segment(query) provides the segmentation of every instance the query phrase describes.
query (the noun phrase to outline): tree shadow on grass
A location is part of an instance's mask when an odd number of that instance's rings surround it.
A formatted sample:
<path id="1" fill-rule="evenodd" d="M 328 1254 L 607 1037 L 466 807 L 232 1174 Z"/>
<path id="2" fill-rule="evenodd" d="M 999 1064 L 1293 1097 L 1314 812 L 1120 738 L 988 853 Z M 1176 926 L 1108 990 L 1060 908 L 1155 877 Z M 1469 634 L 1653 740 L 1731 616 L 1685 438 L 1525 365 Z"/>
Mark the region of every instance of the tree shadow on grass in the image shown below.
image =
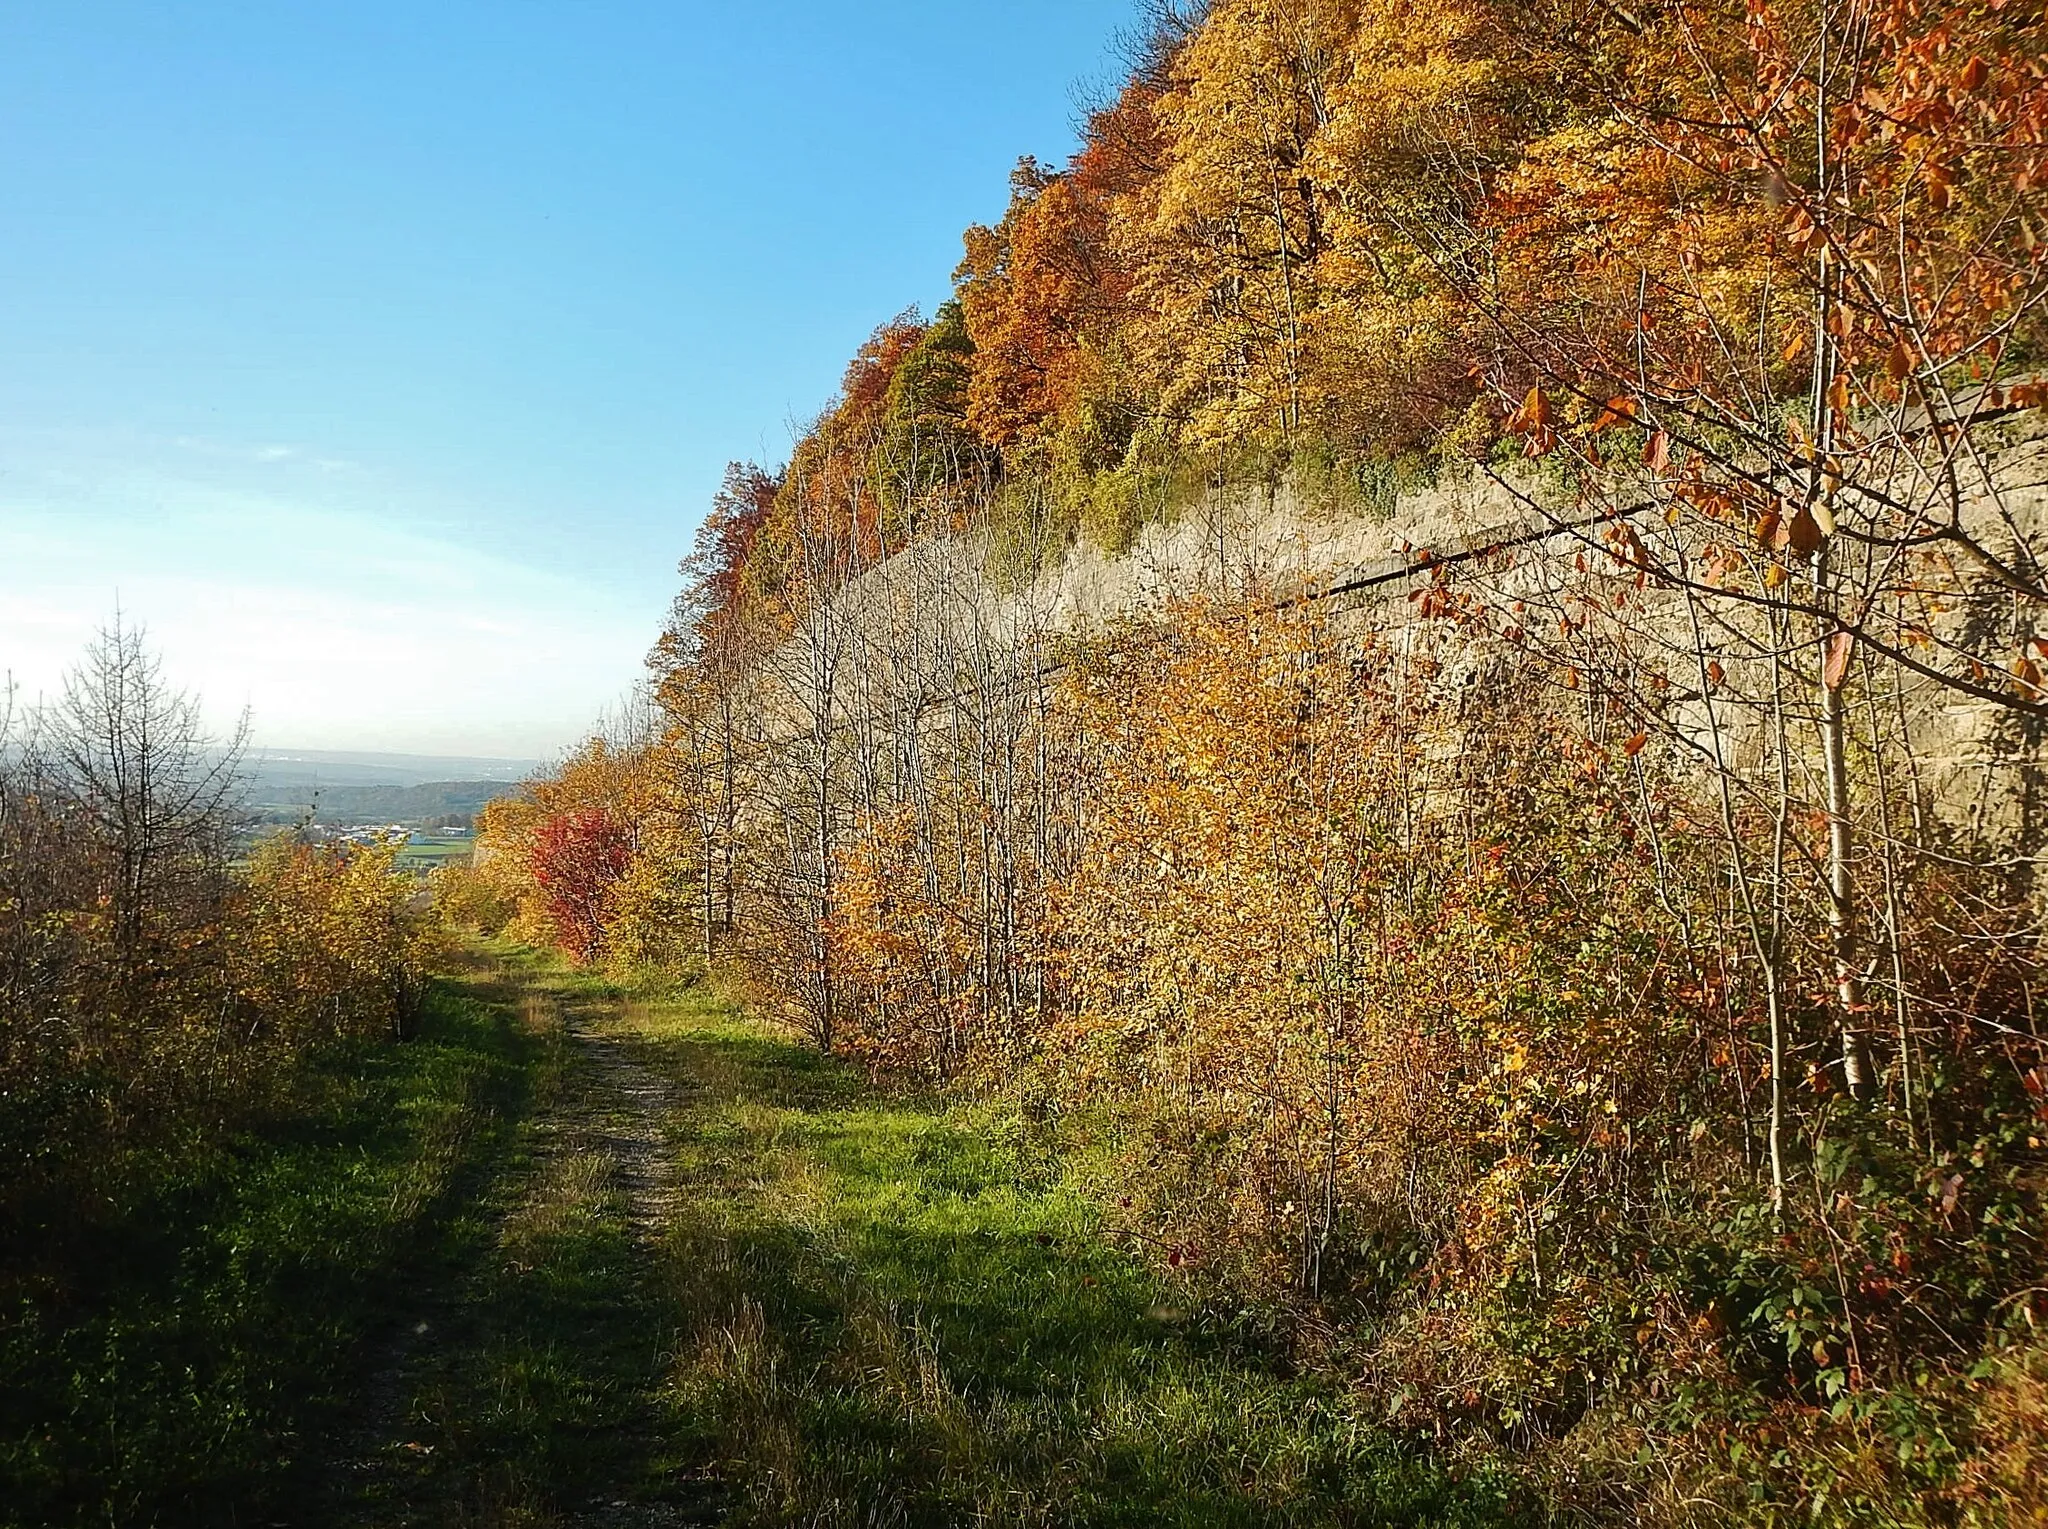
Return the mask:
<path id="1" fill-rule="evenodd" d="M 1517 1521 L 1516 1507 L 1495 1483 L 1460 1476 L 1360 1422 L 1330 1388 L 1274 1370 L 1224 1325 L 1197 1320 L 1184 1293 L 1110 1240 L 1081 1196 L 1043 1183 L 987 1125 L 939 1096 L 881 1095 L 848 1070 L 791 1041 L 717 1020 L 653 1030 L 643 1052 L 692 1088 L 694 1102 L 672 1133 L 692 1198 L 668 1238 L 672 1300 L 685 1319 L 675 1388 L 703 1451 L 732 1488 L 737 1522 L 845 1524 L 1495 1525 Z"/>
<path id="2" fill-rule="evenodd" d="M 164 1155 L 92 1219 L 75 1218 L 30 1245 L 44 1272 L 0 1323 L 0 1524 L 268 1522 L 321 1499 L 328 1441 L 344 1433 L 398 1307 L 445 1276 L 469 1206 L 482 1190 L 524 1105 L 534 1050 L 505 1009 L 459 984 L 436 984 L 414 1040 L 337 1046 L 292 1077 L 272 1112 L 211 1149 Z"/>

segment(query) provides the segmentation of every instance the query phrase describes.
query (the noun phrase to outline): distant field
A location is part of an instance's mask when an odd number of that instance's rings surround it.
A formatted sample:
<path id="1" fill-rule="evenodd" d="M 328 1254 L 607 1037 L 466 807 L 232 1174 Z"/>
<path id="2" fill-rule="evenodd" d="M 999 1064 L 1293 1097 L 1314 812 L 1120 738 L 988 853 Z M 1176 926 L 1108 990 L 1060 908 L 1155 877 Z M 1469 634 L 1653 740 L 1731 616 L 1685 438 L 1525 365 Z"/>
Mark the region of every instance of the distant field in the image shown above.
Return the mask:
<path id="1" fill-rule="evenodd" d="M 423 872 L 451 862 L 466 863 L 471 858 L 474 841 L 471 837 L 433 837 L 415 838 L 400 849 L 396 862 L 399 869 Z"/>

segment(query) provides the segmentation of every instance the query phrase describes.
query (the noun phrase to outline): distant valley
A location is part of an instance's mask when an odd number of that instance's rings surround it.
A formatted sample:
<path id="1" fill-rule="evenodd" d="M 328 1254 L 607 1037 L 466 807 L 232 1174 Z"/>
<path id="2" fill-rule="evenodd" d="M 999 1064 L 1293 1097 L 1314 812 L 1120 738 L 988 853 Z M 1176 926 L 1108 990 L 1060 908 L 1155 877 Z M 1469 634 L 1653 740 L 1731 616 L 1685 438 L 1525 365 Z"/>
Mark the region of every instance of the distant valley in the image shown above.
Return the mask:
<path id="1" fill-rule="evenodd" d="M 312 820 L 331 827 L 390 824 L 416 828 L 445 825 L 467 827 L 489 799 L 504 793 L 538 766 L 536 761 L 347 751 L 269 749 L 253 751 L 245 764 L 247 822 L 270 825 Z"/>

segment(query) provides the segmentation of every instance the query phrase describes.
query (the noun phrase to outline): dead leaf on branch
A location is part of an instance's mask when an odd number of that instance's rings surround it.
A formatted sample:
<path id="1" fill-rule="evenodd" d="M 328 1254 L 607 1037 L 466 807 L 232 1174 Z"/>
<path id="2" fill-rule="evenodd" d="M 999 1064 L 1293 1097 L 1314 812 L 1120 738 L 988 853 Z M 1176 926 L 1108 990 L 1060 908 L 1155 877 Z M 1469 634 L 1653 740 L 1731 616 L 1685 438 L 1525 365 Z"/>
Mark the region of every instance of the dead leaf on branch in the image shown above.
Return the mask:
<path id="1" fill-rule="evenodd" d="M 1632 422 L 1635 417 L 1635 401 L 1630 397 L 1623 395 L 1608 399 L 1593 424 L 1593 431 L 1599 432 L 1624 423 Z"/>
<path id="2" fill-rule="evenodd" d="M 1827 641 L 1823 667 L 1823 681 L 1829 690 L 1839 690 L 1845 681 L 1853 646 L 1853 635 L 1845 630 L 1837 632 Z"/>
<path id="3" fill-rule="evenodd" d="M 1794 553 L 1803 558 L 1812 556 L 1823 544 L 1826 538 L 1822 526 L 1809 506 L 1802 506 L 1787 528 L 1786 533 L 1786 544 Z"/>

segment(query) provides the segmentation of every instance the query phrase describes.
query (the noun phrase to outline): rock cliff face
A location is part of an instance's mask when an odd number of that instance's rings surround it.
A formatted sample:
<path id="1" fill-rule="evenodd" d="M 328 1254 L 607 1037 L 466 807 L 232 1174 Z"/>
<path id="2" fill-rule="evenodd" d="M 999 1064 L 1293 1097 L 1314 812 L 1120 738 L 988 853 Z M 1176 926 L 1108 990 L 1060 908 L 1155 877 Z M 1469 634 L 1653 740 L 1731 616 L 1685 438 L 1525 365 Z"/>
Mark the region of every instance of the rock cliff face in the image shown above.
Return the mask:
<path id="1" fill-rule="evenodd" d="M 849 719 L 917 709 L 963 685 L 1028 687 L 1073 639 L 1105 635 L 1181 599 L 1201 597 L 1313 603 L 1348 629 L 1426 659 L 1439 686 L 1466 693 L 1468 726 L 1482 728 L 1490 704 L 1528 704 L 1529 666 L 1586 669 L 1592 690 L 1630 685 L 1669 722 L 1655 749 L 1754 770 L 1776 726 L 1808 726 L 1822 640 L 1808 622 L 1780 621 L 1761 605 L 1636 583 L 1633 570 L 1613 561 L 1601 531 L 1615 522 L 1577 507 L 1570 489 L 1537 473 L 1470 473 L 1397 498 L 1388 514 L 1331 511 L 1308 503 L 1287 485 L 1211 493 L 1169 520 L 1145 524 L 1121 555 L 1078 542 L 1021 587 L 991 576 L 982 544 L 970 536 L 919 540 L 841 591 L 821 631 L 798 634 L 795 649 L 833 648 L 833 711 Z M 1931 811 L 1956 849 L 1974 858 L 2033 857 L 2048 843 L 2048 732 L 2040 720 L 1893 666 L 1864 690 L 1858 727 L 1882 729 L 1912 763 L 1914 780 L 1889 782 Z M 2006 566 L 2024 567 L 2048 530 L 2048 441 L 2037 428 L 2008 428 L 1988 459 L 1998 492 L 1959 507 L 1972 543 Z M 1953 558 L 1945 576 L 1950 597 L 1928 603 L 1929 637 L 2017 649 L 2048 632 L 2048 613 L 1975 560 Z M 1502 630 L 1551 624 L 1577 602 L 1609 603 L 1621 596 L 1627 608 L 1604 613 L 1607 658 L 1575 658 L 1570 643 L 1504 640 Z M 1491 614 L 1486 621 L 1449 621 L 1418 595 L 1442 568 L 1447 587 Z M 1665 529 L 1661 504 L 1645 482 L 1629 520 L 1651 542 Z M 1601 721 L 1586 696 L 1558 689 L 1554 698 Z M 790 653 L 777 667 L 792 676 L 819 672 Z"/>

